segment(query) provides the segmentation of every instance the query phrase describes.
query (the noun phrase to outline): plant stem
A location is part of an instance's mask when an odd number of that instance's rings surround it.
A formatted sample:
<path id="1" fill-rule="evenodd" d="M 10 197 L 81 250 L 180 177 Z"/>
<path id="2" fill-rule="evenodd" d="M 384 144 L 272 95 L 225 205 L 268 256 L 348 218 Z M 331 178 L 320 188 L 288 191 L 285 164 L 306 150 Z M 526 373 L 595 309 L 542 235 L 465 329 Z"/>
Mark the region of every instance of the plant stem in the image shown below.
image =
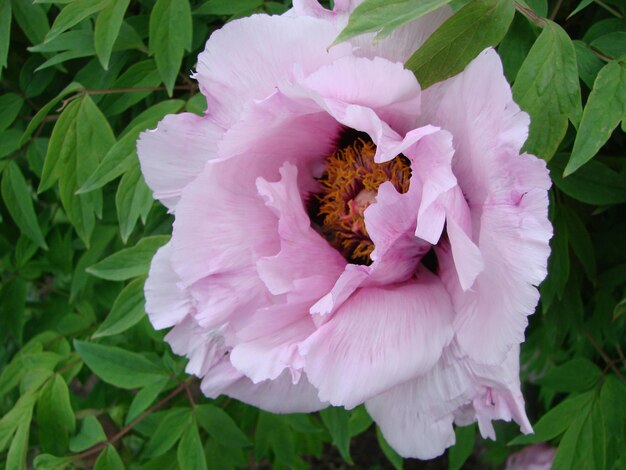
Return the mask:
<path id="1" fill-rule="evenodd" d="M 615 365 L 608 355 L 602 349 L 595 340 L 589 330 L 585 327 L 583 327 L 583 332 L 593 346 L 607 364 L 610 368 L 611 367 L 618 377 L 626 384 L 626 378 Z"/>

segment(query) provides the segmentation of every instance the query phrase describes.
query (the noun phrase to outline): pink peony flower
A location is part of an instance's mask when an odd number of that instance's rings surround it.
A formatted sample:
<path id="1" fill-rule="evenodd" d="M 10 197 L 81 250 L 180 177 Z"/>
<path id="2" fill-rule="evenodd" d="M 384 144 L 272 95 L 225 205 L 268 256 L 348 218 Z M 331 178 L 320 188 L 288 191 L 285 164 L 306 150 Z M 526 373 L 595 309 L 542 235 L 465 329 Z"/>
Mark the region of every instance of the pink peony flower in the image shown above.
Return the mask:
<path id="1" fill-rule="evenodd" d="M 402 64 L 450 14 L 444 8 L 396 30 L 389 38 L 372 44 L 372 34 L 329 48 L 353 8 L 349 1 L 336 1 L 332 12 L 311 0 L 298 0 L 284 16 L 257 15 L 231 22 L 212 35 L 198 59 L 196 78 L 208 102 L 208 113 L 201 117 L 187 113 L 165 117 L 156 130 L 143 133 L 137 145 L 142 171 L 154 194 L 175 216 L 172 240 L 155 255 L 146 286 L 146 310 L 155 328 L 174 328 L 165 336 L 175 353 L 189 357 L 187 372 L 202 378 L 201 388 L 209 398 L 224 394 L 273 412 L 309 412 L 331 405 L 353 408 L 363 402 L 391 445 L 404 457 L 433 458 L 454 443 L 453 425 L 478 421 L 482 435 L 494 438 L 492 419 L 515 420 L 524 432 L 531 432 L 520 390 L 518 355 L 528 318 L 539 300 L 536 286 L 545 277 L 551 230 L 547 217 L 549 178 L 545 162 L 519 151 L 528 135 L 529 117 L 514 103 L 497 53 L 486 49 L 461 74 L 424 90 Z"/>
<path id="2" fill-rule="evenodd" d="M 550 470 L 551 466 L 556 454 L 557 449 L 544 444 L 537 444 L 526 447 L 518 452 L 513 454 L 507 459 L 506 470 Z"/>

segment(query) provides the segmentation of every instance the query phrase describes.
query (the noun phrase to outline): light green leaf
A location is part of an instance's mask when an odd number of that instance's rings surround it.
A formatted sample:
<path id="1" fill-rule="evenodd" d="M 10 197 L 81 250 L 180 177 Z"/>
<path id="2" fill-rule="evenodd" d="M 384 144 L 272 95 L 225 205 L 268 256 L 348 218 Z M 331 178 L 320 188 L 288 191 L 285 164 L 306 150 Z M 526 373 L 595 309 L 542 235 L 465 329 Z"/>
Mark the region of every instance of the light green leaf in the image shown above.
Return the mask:
<path id="1" fill-rule="evenodd" d="M 147 275 L 152 258 L 158 249 L 170 240 L 168 235 L 157 235 L 141 239 L 135 246 L 121 250 L 88 268 L 87 272 L 97 277 L 109 280 L 120 281 Z"/>
<path id="2" fill-rule="evenodd" d="M 134 119 L 124 131 L 118 142 L 110 148 L 94 172 L 77 192 L 79 194 L 86 193 L 99 188 L 126 172 L 136 161 L 136 141 L 141 132 L 156 127 L 157 123 L 167 115 L 176 113 L 181 110 L 185 102 L 181 100 L 167 100 L 158 103 L 147 109 Z"/>
<path id="3" fill-rule="evenodd" d="M 125 13 L 128 7 L 130 0 L 108 0 L 106 6 L 102 9 L 98 15 L 95 26 L 94 38 L 95 48 L 98 58 L 104 69 L 108 70 L 109 61 L 113 47 L 121 28 Z"/>
<path id="4" fill-rule="evenodd" d="M 73 460 L 73 456 L 65 457 L 59 457 L 49 454 L 38 454 L 34 459 L 33 463 L 36 470 L 64 470 L 68 468 L 69 463 Z"/>
<path id="5" fill-rule="evenodd" d="M 28 448 L 29 434 L 32 416 L 32 408 L 29 413 L 25 416 L 18 426 L 14 437 L 7 454 L 5 470 L 22 470 L 26 468 L 26 459 Z"/>
<path id="6" fill-rule="evenodd" d="M 373 421 L 367 412 L 364 406 L 360 406 L 350 411 L 350 418 L 348 424 L 349 434 L 352 438 L 366 431 L 372 425 Z"/>
<path id="7" fill-rule="evenodd" d="M 166 372 L 144 357 L 136 353 L 124 349 L 76 340 L 74 340 L 75 348 L 90 369 L 104 381 L 118 387 L 128 389 L 138 388 L 155 382 L 165 376 Z"/>
<path id="8" fill-rule="evenodd" d="M 530 51 L 519 71 L 513 87 L 513 97 L 522 109 L 529 113 L 531 120 L 529 137 L 523 149 L 549 161 L 556 151 L 566 132 L 569 119 L 576 127 L 580 121 L 582 107 L 575 49 L 567 33 L 555 23 L 547 20 L 542 32 Z"/>
<path id="9" fill-rule="evenodd" d="M 58 455 L 62 455 L 67 450 L 69 441 L 69 433 L 74 431 L 75 427 L 75 419 L 74 412 L 70 403 L 69 391 L 66 382 L 60 375 L 56 374 L 43 391 L 38 401 L 37 408 L 37 422 L 39 426 L 39 440 L 43 450 Z"/>
<path id="10" fill-rule="evenodd" d="M 194 408 L 194 414 L 199 425 L 208 432 L 211 437 L 221 444 L 228 447 L 245 447 L 251 444 L 250 440 L 247 437 L 239 428 L 231 416 L 222 409 L 209 404 L 199 405 Z"/>
<path id="11" fill-rule="evenodd" d="M 626 67 L 614 60 L 608 64 L 599 72 L 585 107 L 570 159 L 565 169 L 564 176 L 569 176 L 595 156 L 600 149 L 609 139 L 614 129 L 618 126 L 619 122 L 626 118 Z"/>
<path id="12" fill-rule="evenodd" d="M 190 51 L 192 39 L 192 19 L 190 6 L 188 0 L 157 0 L 155 5 L 150 15 L 149 31 L 149 49 L 153 53 L 158 70 L 170 96 L 172 95 L 173 89 L 182 61 L 185 50 Z"/>
<path id="13" fill-rule="evenodd" d="M 142 388 L 135 396 L 129 407 L 129 409 L 125 419 L 125 425 L 128 425 L 144 411 L 148 408 L 161 392 L 164 389 L 168 379 L 164 377 Z"/>
<path id="14" fill-rule="evenodd" d="M 377 32 L 375 40 L 385 38 L 395 29 L 406 23 L 421 17 L 449 3 L 452 0 L 425 0 L 417 2 L 413 0 L 365 0 L 351 14 L 347 25 L 332 44 L 335 45 L 362 34 L 372 32 Z"/>
<path id="15" fill-rule="evenodd" d="M 15 93 L 8 93 L 0 96 L 0 133 L 10 126 L 15 121 L 24 102 L 23 98 Z"/>
<path id="16" fill-rule="evenodd" d="M 11 21 L 12 17 L 11 10 L 11 0 L 0 0 L 0 77 L 2 74 L 2 69 L 6 67 L 8 63 L 7 61 L 9 49 L 11 32 Z"/>
<path id="17" fill-rule="evenodd" d="M 70 439 L 69 446 L 70 450 L 75 453 L 81 452 L 99 443 L 107 440 L 107 437 L 98 419 L 92 415 L 84 417 L 80 432 L 75 436 Z"/>
<path id="18" fill-rule="evenodd" d="M 94 470 L 124 470 L 124 465 L 118 453 L 114 446 L 108 445 L 102 452 L 99 456 L 94 466 Z"/>
<path id="19" fill-rule="evenodd" d="M 197 427 L 194 423 L 185 430 L 182 436 L 177 449 L 177 459 L 180 470 L 206 470 L 207 466 L 206 459 L 198 431 Z"/>
<path id="20" fill-rule="evenodd" d="M 34 405 L 37 398 L 37 393 L 25 393 L 20 396 L 17 402 L 10 411 L 0 418 L 0 452 L 5 449 L 21 423 L 25 421 L 30 421 Z"/>
<path id="21" fill-rule="evenodd" d="M 1 190 L 3 199 L 7 209 L 13 219 L 24 235 L 25 235 L 42 248 L 48 249 L 34 209 L 32 194 L 28 187 L 25 179 L 16 163 L 12 161 L 8 165 L 4 170 L 2 177 Z"/>
<path id="22" fill-rule="evenodd" d="M 150 59 L 133 64 L 113 83 L 112 88 L 126 89 L 139 88 L 149 88 L 158 86 L 161 82 L 160 76 L 155 64 L 154 60 Z M 104 113 L 108 116 L 116 115 L 123 112 L 150 94 L 150 90 L 143 91 L 118 93 L 105 96 L 101 103 L 101 107 Z"/>
<path id="23" fill-rule="evenodd" d="M 461 427 L 456 427 L 455 430 L 456 441 L 454 446 L 449 449 L 448 454 L 448 470 L 460 470 L 463 466 L 473 451 L 475 442 L 475 427 L 472 423 L 472 425 Z"/>
<path id="24" fill-rule="evenodd" d="M 612 58 L 617 59 L 624 58 L 626 55 L 626 31 L 616 31 L 603 35 L 591 42 L 590 46 L 594 49 Z"/>
<path id="25" fill-rule="evenodd" d="M 104 8 L 107 4 L 108 0 L 74 0 L 62 9 L 56 18 L 52 26 L 46 36 L 45 41 L 46 42 L 50 41 L 60 34 L 79 23 L 89 16 L 96 13 Z"/>
<path id="26" fill-rule="evenodd" d="M 138 323 L 145 315 L 144 305 L 145 301 L 143 288 L 144 284 L 144 279 L 140 278 L 132 281 L 120 292 L 113 305 L 109 314 L 92 336 L 93 339 L 119 334 Z"/>
<path id="27" fill-rule="evenodd" d="M 428 39 L 406 62 L 405 67 L 414 72 L 422 88 L 426 88 L 435 83 L 460 73 L 485 47 L 497 45 L 505 35 L 513 18 L 515 10 L 512 0 L 475 0 L 469 3 L 447 20 Z"/>
<path id="28" fill-rule="evenodd" d="M 168 410 L 160 422 L 147 444 L 143 453 L 143 457 L 152 458 L 162 455 L 174 446 L 185 430 L 190 427 L 192 420 L 191 410 L 188 408 L 173 408 Z"/>
<path id="29" fill-rule="evenodd" d="M 350 415 L 345 409 L 338 407 L 329 407 L 319 412 L 324 424 L 330 433 L 334 444 L 338 449 L 344 460 L 350 464 L 352 464 L 352 460 L 350 454 L 350 446 L 349 419 Z"/>
<path id="30" fill-rule="evenodd" d="M 538 383 L 543 386 L 559 392 L 575 392 L 588 390 L 594 386 L 601 377 L 602 372 L 597 366 L 587 359 L 581 357 L 577 357 L 569 361 L 552 370 L 539 380 Z"/>
<path id="31" fill-rule="evenodd" d="M 120 233 L 122 240 L 126 243 L 140 217 L 144 223 L 153 203 L 152 192 L 145 182 L 141 170 L 137 161 L 133 160 L 133 164 L 130 169 L 122 178 L 116 194 L 116 205 L 120 229 Z"/>

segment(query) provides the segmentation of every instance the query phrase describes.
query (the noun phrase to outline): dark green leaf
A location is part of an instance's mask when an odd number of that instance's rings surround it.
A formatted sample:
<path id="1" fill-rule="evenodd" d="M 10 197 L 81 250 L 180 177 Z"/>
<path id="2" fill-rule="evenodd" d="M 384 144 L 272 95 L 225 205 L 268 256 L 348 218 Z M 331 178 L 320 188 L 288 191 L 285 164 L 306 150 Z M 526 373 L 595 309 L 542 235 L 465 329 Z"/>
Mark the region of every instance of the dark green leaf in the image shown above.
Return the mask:
<path id="1" fill-rule="evenodd" d="M 25 308 L 27 297 L 27 285 L 23 278 L 16 277 L 12 279 L 5 281 L 0 290 L 0 329 L 5 334 L 11 334 L 18 343 L 22 343 L 22 337 L 25 320 Z"/>
<path id="2" fill-rule="evenodd" d="M 98 15 L 95 26 L 94 38 L 95 50 L 104 70 L 108 70 L 109 61 L 113 47 L 121 28 L 125 13 L 128 7 L 130 0 L 108 0 L 106 6 L 102 9 Z"/>
<path id="3" fill-rule="evenodd" d="M 107 437 L 100 423 L 96 417 L 91 415 L 85 417 L 82 423 L 80 432 L 75 436 L 70 439 L 69 446 L 70 450 L 75 453 L 81 452 L 99 443 L 107 440 Z"/>
<path id="4" fill-rule="evenodd" d="M 595 282 L 596 278 L 596 264 L 595 253 L 591 238 L 585 226 L 576 213 L 566 206 L 560 206 L 559 209 L 565 221 L 567 227 L 569 243 L 584 269 L 587 276 L 590 280 Z"/>
<path id="5" fill-rule="evenodd" d="M 194 15 L 199 16 L 207 15 L 224 16 L 239 16 L 243 12 L 251 12 L 263 5 L 263 0 L 240 0 L 236 1 L 228 0 L 210 0 L 205 2 L 193 12 Z"/>
<path id="6" fill-rule="evenodd" d="M 158 235 L 141 239 L 135 246 L 124 249 L 110 256 L 88 268 L 87 272 L 95 276 L 103 279 L 119 281 L 130 279 L 135 277 L 147 275 L 152 258 L 158 249 L 169 241 L 170 236 L 162 235 Z"/>
<path id="7" fill-rule="evenodd" d="M 401 456 L 388 444 L 381 431 L 377 425 L 376 430 L 377 439 L 380 447 L 384 454 L 392 465 L 396 470 L 402 470 L 403 466 L 403 460 Z"/>
<path id="8" fill-rule="evenodd" d="M 350 415 L 345 409 L 338 407 L 329 407 L 319 412 L 324 424 L 330 433 L 334 444 L 338 449 L 344 460 L 350 464 L 352 464 L 352 460 L 350 454 L 350 444 L 349 421 Z"/>
<path id="9" fill-rule="evenodd" d="M 163 454 L 173 447 L 180 438 L 184 431 L 189 428 L 192 423 L 192 419 L 191 410 L 187 408 L 174 408 L 167 411 L 165 415 L 160 422 L 146 446 L 143 453 L 144 457 L 153 458 Z"/>
<path id="10" fill-rule="evenodd" d="M 456 441 L 454 446 L 449 449 L 448 456 L 448 470 L 459 470 L 463 468 L 463 466 L 473 451 L 475 442 L 475 425 L 468 425 L 470 426 L 456 427 L 455 431 Z"/>
<path id="11" fill-rule="evenodd" d="M 147 409 L 154 401 L 164 388 L 168 380 L 168 379 L 164 377 L 142 388 L 135 396 L 129 407 L 125 420 L 125 424 L 127 425 L 140 415 L 139 414 Z"/>
<path id="12" fill-rule="evenodd" d="M 124 466 L 122 461 L 116 449 L 112 445 L 108 445 L 100 454 L 94 466 L 94 470 L 124 470 Z"/>
<path id="13" fill-rule="evenodd" d="M 588 45 L 581 41 L 575 40 L 573 42 L 576 52 L 579 75 L 582 81 L 586 84 L 589 89 L 592 89 L 598 73 L 602 69 L 605 64 L 599 56 L 590 49 Z"/>
<path id="14" fill-rule="evenodd" d="M 587 359 L 581 357 L 577 357 L 567 362 L 552 370 L 539 380 L 538 383 L 553 390 L 563 392 L 575 392 L 588 390 L 595 385 L 602 375 L 602 371 L 594 364 Z"/>
<path id="15" fill-rule="evenodd" d="M 23 105 L 24 101 L 22 97 L 14 93 L 8 93 L 0 96 L 0 133 L 10 126 L 18 116 L 19 112 Z"/>
<path id="16" fill-rule="evenodd" d="M 610 62 L 599 72 L 584 110 L 570 159 L 565 169 L 564 176 L 572 174 L 592 158 L 608 140 L 612 132 L 626 116 L 626 67 L 618 62 Z"/>
<path id="17" fill-rule="evenodd" d="M 137 160 L 132 160 L 132 164 L 129 170 L 122 178 L 118 187 L 115 200 L 120 228 L 120 234 L 123 241 L 126 242 L 136 226 L 137 221 L 141 218 L 144 223 L 152 206 L 153 202 L 152 192 L 146 183 L 143 176 Z"/>
<path id="18" fill-rule="evenodd" d="M 11 31 L 11 20 L 12 16 L 11 11 L 11 0 L 0 0 L 0 77 L 2 74 L 2 69 L 7 66 L 7 59 L 9 50 Z"/>
<path id="19" fill-rule="evenodd" d="M 546 160 L 550 160 L 556 151 L 566 132 L 569 120 L 575 125 L 579 124 L 581 113 L 581 99 L 575 50 L 570 38 L 564 30 L 554 22 L 547 21 L 543 31 L 531 49 L 520 69 L 513 87 L 513 97 L 522 109 L 530 114 L 531 120 L 529 137 L 524 149 Z"/>
<path id="20" fill-rule="evenodd" d="M 505 35 L 514 16 L 514 3 L 509 0 L 476 0 L 469 3 L 445 22 L 408 60 L 404 66 L 414 72 L 422 88 L 426 88 L 435 83 L 460 73 L 485 47 L 497 45 Z"/>
<path id="21" fill-rule="evenodd" d="M 615 59 L 622 58 L 626 53 L 626 31 L 615 31 L 601 36 L 593 41 L 590 46 L 596 50 L 601 52 L 606 55 Z"/>
<path id="22" fill-rule="evenodd" d="M 49 25 L 46 13 L 40 5 L 33 4 L 33 2 L 18 0 L 13 0 L 12 2 L 14 17 L 20 27 L 32 45 L 41 43 L 49 30 Z"/>
<path id="23" fill-rule="evenodd" d="M 2 196 L 8 211 L 13 219 L 24 235 L 25 235 L 42 248 L 48 249 L 34 209 L 32 194 L 18 166 L 15 162 L 10 162 L 3 172 L 1 187 Z"/>
<path id="24" fill-rule="evenodd" d="M 206 459 L 198 431 L 197 426 L 194 424 L 187 427 L 180 440 L 177 451 L 177 459 L 180 470 L 206 470 L 207 466 Z"/>
<path id="25" fill-rule="evenodd" d="M 197 421 L 199 425 L 208 432 L 210 436 L 221 444 L 228 447 L 244 447 L 252 444 L 247 437 L 239 428 L 234 420 L 222 409 L 207 403 L 206 405 L 200 405 L 195 407 L 194 412 Z"/>
<path id="26" fill-rule="evenodd" d="M 348 24 L 341 32 L 333 43 L 335 45 L 362 34 L 372 32 L 377 32 L 376 39 L 380 39 L 386 37 L 395 29 L 402 25 L 427 14 L 449 3 L 452 0 L 425 0 L 418 2 L 411 0 L 366 0 L 354 10 L 350 16 Z"/>
<path id="27" fill-rule="evenodd" d="M 138 388 L 155 382 L 165 376 L 165 371 L 158 367 L 142 356 L 136 353 L 115 347 L 75 340 L 74 344 L 75 348 L 90 369 L 106 382 L 118 387 L 127 389 Z"/>
<path id="28" fill-rule="evenodd" d="M 149 48 L 154 55 L 158 70 L 170 96 L 172 95 L 174 85 L 181 66 L 184 50 L 191 51 L 192 33 L 192 20 L 191 11 L 188 0 L 157 0 L 155 5 L 150 15 L 150 35 Z"/>
<path id="29" fill-rule="evenodd" d="M 149 88 L 158 86 L 161 82 L 160 76 L 153 59 L 137 62 L 131 66 L 113 83 L 112 87 L 120 89 Z M 103 111 L 107 116 L 114 115 L 121 113 L 150 94 L 150 90 L 142 90 L 142 91 L 111 94 L 103 99 L 101 106 Z"/>

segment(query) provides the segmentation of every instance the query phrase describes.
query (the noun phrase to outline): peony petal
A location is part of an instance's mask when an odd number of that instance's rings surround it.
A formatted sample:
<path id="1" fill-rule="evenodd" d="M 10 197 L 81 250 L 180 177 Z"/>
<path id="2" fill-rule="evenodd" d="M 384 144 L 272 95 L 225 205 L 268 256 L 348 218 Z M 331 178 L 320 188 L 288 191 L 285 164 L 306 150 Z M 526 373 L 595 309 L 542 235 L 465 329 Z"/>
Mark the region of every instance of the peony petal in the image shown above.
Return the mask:
<path id="1" fill-rule="evenodd" d="M 192 311 L 193 303 L 189 292 L 178 287 L 180 280 L 171 267 L 171 260 L 172 248 L 170 242 L 159 249 L 152 260 L 149 275 L 146 281 L 144 289 L 146 300 L 145 310 L 151 322 L 155 329 L 161 329 L 173 326 L 181 321 Z"/>
<path id="2" fill-rule="evenodd" d="M 244 108 L 249 104 L 268 97 L 280 82 L 294 79 L 294 70 L 298 69 L 307 74 L 334 60 L 351 52 L 351 46 L 346 44 L 327 50 L 337 33 L 335 27 L 327 21 L 309 17 L 254 15 L 228 23 L 212 34 L 203 52 L 199 55 L 196 75 L 202 92 L 207 96 L 208 112 L 214 120 L 226 129 L 236 122 Z"/>
<path id="3" fill-rule="evenodd" d="M 137 143 L 137 153 L 140 161 L 142 172 L 148 185 L 154 193 L 154 197 L 159 200 L 173 212 L 183 189 L 200 174 L 207 161 L 217 157 L 217 144 L 224 132 L 208 119 L 189 113 L 183 113 L 175 115 L 168 115 L 160 122 L 155 130 L 146 131 L 141 134 Z"/>
<path id="4" fill-rule="evenodd" d="M 348 408 L 352 408 L 367 399 L 427 371 L 437 362 L 443 349 L 452 339 L 450 324 L 453 313 L 447 295 L 436 277 L 427 272 L 421 272 L 417 280 L 384 288 L 363 288 L 356 292 L 336 313 L 331 319 L 300 345 L 300 352 L 305 360 L 305 371 L 310 380 L 319 390 L 320 399 Z"/>

